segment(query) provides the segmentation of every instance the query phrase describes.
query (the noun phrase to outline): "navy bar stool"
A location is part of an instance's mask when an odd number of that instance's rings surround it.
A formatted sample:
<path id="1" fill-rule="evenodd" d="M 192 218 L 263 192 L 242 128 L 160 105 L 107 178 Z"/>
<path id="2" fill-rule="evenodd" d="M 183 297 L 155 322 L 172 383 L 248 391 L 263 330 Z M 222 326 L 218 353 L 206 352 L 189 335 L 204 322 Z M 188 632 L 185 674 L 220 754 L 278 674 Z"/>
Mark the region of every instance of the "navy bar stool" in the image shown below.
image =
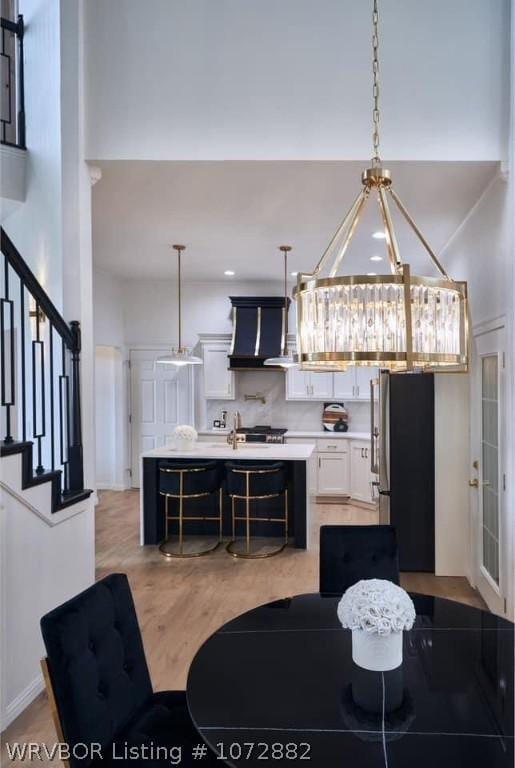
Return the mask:
<path id="1" fill-rule="evenodd" d="M 285 464 L 281 462 L 262 462 L 255 464 L 243 462 L 227 462 L 225 466 L 226 470 L 226 488 L 232 504 L 232 538 L 226 549 L 233 557 L 249 559 L 260 559 L 273 556 L 280 553 L 286 546 L 288 542 L 288 491 Z M 270 552 L 262 553 L 252 551 L 252 522 L 269 523 L 282 523 L 284 527 L 284 541 L 281 546 Z M 284 512 L 282 516 L 266 517 L 253 517 L 251 513 L 251 501 L 284 497 Z M 236 524 L 239 520 L 245 522 L 245 551 L 237 551 Z M 245 503 L 245 515 L 237 515 L 236 502 L 242 499 Z"/>
<path id="2" fill-rule="evenodd" d="M 168 461 L 161 464 L 160 469 L 159 491 L 161 496 L 165 496 L 165 537 L 159 547 L 161 553 L 168 558 L 184 558 L 201 556 L 214 551 L 220 544 L 222 540 L 222 489 L 223 471 L 219 461 L 174 462 Z M 218 537 L 214 546 L 198 551 L 184 551 L 185 538 L 184 533 L 185 524 L 191 521 L 213 521 L 218 523 Z M 196 515 L 184 513 L 184 501 L 206 497 L 218 493 L 218 515 Z M 172 520 L 178 523 L 178 543 L 174 543 L 169 533 L 169 524 Z M 171 514 L 169 507 L 170 499 L 178 499 L 178 514 Z"/>

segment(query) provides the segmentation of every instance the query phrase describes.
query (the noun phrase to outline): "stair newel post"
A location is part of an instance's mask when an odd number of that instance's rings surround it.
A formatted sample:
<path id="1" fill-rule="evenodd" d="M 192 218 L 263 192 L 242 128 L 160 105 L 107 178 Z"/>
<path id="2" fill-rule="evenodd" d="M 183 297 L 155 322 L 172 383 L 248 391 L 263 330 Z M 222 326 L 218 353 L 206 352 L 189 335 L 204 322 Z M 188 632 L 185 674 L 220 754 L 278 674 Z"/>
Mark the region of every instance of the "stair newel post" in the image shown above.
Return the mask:
<path id="1" fill-rule="evenodd" d="M 83 468 L 83 458 L 81 414 L 80 373 L 80 363 L 81 341 L 80 323 L 73 320 L 70 324 L 73 338 L 73 347 L 71 351 L 71 392 L 69 422 L 70 426 L 70 444 L 68 449 L 69 469 L 69 492 L 81 491 L 84 487 Z"/>

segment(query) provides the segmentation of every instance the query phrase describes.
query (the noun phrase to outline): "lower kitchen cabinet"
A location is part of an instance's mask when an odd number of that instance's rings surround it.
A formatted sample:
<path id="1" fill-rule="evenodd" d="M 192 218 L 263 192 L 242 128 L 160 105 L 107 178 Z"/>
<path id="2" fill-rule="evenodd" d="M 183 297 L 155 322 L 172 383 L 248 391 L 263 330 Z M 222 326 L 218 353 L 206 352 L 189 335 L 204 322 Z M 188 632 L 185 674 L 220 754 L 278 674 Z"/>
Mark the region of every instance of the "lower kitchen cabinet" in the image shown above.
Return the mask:
<path id="1" fill-rule="evenodd" d="M 372 486 L 372 475 L 370 471 L 370 441 L 362 441 L 352 440 L 350 443 L 350 493 L 351 497 L 357 500 L 369 503 L 373 501 Z"/>
<path id="2" fill-rule="evenodd" d="M 318 453 L 318 486 L 317 491 L 319 496 L 328 495 L 333 496 L 349 494 L 349 474 L 350 464 L 348 451 L 343 451 L 336 453 Z"/>

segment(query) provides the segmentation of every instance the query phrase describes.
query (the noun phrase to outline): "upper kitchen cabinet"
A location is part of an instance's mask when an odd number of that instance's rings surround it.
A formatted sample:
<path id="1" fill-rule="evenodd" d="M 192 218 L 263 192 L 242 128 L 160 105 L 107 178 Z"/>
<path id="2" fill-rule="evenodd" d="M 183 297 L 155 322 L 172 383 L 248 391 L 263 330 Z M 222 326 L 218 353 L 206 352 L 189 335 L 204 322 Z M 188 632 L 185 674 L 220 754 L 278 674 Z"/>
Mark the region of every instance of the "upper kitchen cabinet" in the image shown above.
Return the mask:
<path id="1" fill-rule="evenodd" d="M 325 400 L 333 396 L 333 388 L 332 373 L 315 373 L 301 370 L 297 367 L 287 368 L 286 379 L 286 400 Z"/>
<path id="2" fill-rule="evenodd" d="M 204 362 L 203 369 L 203 394 L 206 399 L 217 400 L 235 400 L 235 373 L 229 369 L 230 338 L 219 336 L 202 336 L 200 340 Z"/>
<path id="3" fill-rule="evenodd" d="M 334 374 L 334 391 L 333 395 L 336 399 L 349 400 L 364 400 L 368 401 L 370 398 L 370 380 L 378 377 L 379 369 L 374 367 L 350 367 L 346 372 Z"/>
<path id="4" fill-rule="evenodd" d="M 286 380 L 286 400 L 308 400 L 323 401 L 334 399 L 345 401 L 368 401 L 370 397 L 370 380 L 378 376 L 378 369 L 367 367 L 350 367 L 346 372 L 340 373 L 302 371 L 295 367 L 287 369 Z"/>

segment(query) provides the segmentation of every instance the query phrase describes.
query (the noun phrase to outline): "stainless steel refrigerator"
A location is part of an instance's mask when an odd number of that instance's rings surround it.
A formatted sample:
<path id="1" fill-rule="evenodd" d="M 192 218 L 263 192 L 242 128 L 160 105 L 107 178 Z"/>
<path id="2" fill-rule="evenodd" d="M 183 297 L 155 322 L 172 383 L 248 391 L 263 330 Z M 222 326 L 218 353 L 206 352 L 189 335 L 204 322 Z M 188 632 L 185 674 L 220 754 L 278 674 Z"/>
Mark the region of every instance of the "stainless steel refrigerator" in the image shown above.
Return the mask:
<path id="1" fill-rule="evenodd" d="M 417 571 L 434 572 L 435 552 L 434 527 L 435 505 L 434 380 L 433 374 L 391 374 L 386 371 L 381 371 L 378 378 L 371 381 L 370 413 L 371 417 L 371 471 L 377 478 L 374 482 L 379 512 L 379 524 L 392 524 L 396 529 L 399 548 L 400 568 L 404 571 Z"/>

